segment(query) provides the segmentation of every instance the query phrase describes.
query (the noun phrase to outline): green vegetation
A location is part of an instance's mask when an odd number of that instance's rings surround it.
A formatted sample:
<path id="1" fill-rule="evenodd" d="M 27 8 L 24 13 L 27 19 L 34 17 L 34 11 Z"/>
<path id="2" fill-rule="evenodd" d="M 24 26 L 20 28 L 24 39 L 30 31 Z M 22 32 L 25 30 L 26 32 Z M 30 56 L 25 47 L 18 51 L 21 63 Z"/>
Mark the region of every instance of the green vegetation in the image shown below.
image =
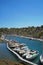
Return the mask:
<path id="1" fill-rule="evenodd" d="M 16 35 L 14 34 L 19 35 L 26 36 L 30 37 L 41 38 L 43 39 L 43 25 L 39 27 L 33 27 L 35 26 L 30 27 L 20 28 L 9 28 L 11 29 L 7 28 L 0 28 L 0 36 L 3 34 L 12 34 Z"/>

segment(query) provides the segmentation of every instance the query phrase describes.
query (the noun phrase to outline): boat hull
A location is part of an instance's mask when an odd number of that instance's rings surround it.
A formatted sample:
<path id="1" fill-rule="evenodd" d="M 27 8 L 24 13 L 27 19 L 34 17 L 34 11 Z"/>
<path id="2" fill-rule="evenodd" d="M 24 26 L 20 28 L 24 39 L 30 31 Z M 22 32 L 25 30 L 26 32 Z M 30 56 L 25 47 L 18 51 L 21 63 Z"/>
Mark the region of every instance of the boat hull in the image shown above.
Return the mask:
<path id="1" fill-rule="evenodd" d="M 43 65 L 43 63 L 42 54 L 40 57 L 40 61 L 42 65 Z"/>

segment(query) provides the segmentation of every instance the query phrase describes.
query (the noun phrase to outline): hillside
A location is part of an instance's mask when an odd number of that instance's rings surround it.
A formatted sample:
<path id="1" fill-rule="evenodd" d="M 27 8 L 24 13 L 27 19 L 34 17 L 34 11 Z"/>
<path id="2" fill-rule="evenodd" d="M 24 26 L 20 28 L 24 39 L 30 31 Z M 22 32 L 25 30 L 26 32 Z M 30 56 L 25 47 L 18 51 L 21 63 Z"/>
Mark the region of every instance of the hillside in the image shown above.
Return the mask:
<path id="1" fill-rule="evenodd" d="M 43 39 L 43 24 L 42 26 L 38 27 L 40 26 L 36 27 L 33 26 L 31 27 L 17 28 L 9 28 L 11 29 L 7 28 L 0 28 L 0 36 L 3 34 L 12 34 L 16 35 L 14 34 L 19 35 L 30 37 L 41 38 Z"/>

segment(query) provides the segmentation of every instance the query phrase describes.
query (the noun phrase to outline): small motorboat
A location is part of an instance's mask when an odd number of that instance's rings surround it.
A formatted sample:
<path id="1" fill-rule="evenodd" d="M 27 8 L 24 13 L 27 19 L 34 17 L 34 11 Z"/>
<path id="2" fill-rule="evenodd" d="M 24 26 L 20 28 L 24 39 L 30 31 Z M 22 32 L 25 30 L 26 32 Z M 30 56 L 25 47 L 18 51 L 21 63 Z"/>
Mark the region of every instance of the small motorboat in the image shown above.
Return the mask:
<path id="1" fill-rule="evenodd" d="M 42 65 L 43 63 L 43 55 L 40 55 L 40 61 Z"/>
<path id="2" fill-rule="evenodd" d="M 27 60 L 31 60 L 38 56 L 39 52 L 35 51 L 27 51 L 26 53 L 21 56 L 25 57 Z"/>
<path id="3" fill-rule="evenodd" d="M 31 60 L 38 56 L 39 52 L 34 50 L 29 49 L 26 45 L 22 44 L 14 43 L 15 44 L 12 43 L 10 44 L 9 45 L 10 49 L 12 49 L 12 50 L 17 52 L 19 55 L 28 60 Z"/>

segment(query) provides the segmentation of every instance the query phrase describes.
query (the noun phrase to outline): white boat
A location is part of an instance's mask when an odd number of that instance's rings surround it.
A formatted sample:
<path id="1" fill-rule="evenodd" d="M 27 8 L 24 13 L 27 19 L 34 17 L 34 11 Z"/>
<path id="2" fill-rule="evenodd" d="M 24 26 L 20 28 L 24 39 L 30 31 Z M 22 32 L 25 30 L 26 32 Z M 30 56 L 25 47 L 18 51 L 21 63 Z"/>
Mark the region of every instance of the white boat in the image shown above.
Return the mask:
<path id="1" fill-rule="evenodd" d="M 43 55 L 40 55 L 40 61 L 42 65 L 43 63 Z"/>
<path id="2" fill-rule="evenodd" d="M 26 53 L 21 56 L 25 57 L 27 60 L 31 60 L 38 56 L 39 53 L 35 51 L 31 52 L 33 51 L 27 51 Z"/>
<path id="3" fill-rule="evenodd" d="M 12 50 L 15 51 L 19 52 L 20 50 L 21 49 L 17 47 Z"/>
<path id="4" fill-rule="evenodd" d="M 15 44 L 11 43 L 13 44 L 10 44 L 9 48 L 10 48 L 14 51 L 18 52 L 20 56 L 21 54 L 23 58 L 24 56 L 25 58 L 25 59 L 29 60 L 33 59 L 38 56 L 39 53 L 33 50 L 31 50 L 26 46 L 23 44 L 13 43 Z"/>
<path id="5" fill-rule="evenodd" d="M 17 55 L 18 58 L 22 61 L 27 63 L 31 65 L 38 65 L 34 63 L 25 59 L 22 57 L 16 52 L 9 47 L 8 42 L 7 45 L 8 50 L 9 50 L 16 55 Z"/>

